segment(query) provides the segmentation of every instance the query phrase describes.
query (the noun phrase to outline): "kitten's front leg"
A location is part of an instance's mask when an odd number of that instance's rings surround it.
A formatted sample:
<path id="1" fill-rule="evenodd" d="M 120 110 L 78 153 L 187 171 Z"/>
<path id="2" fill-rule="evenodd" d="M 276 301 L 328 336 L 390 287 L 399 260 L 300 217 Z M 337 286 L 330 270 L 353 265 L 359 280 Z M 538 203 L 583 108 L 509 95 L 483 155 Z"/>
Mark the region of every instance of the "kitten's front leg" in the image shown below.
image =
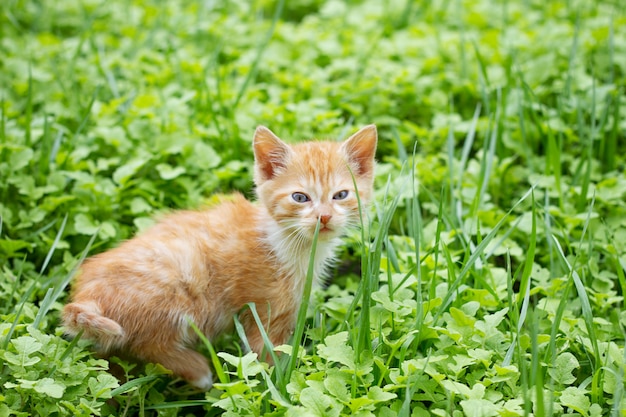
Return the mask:
<path id="1" fill-rule="evenodd" d="M 294 314 L 290 313 L 284 313 L 272 317 L 269 323 L 269 328 L 265 327 L 265 330 L 273 346 L 278 346 L 287 342 L 294 328 Z M 257 324 L 251 314 L 246 314 L 243 321 L 244 327 L 248 341 L 251 350 L 259 355 L 259 360 L 265 361 L 271 365 L 273 362 L 271 355 L 267 350 L 262 336 Z M 262 323 L 266 326 L 268 325 L 267 314 L 258 313 Z M 265 348 L 265 355 L 263 353 Z"/>

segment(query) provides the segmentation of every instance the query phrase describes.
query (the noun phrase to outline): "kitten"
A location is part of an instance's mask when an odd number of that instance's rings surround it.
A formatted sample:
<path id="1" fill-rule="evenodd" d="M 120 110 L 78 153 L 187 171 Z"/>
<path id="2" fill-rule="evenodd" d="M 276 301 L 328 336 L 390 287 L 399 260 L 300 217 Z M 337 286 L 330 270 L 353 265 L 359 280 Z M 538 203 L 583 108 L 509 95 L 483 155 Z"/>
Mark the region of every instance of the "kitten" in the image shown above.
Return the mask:
<path id="1" fill-rule="evenodd" d="M 274 346 L 285 343 L 293 331 L 303 292 L 314 232 L 319 218 L 320 228 L 314 265 L 314 279 L 319 283 L 345 229 L 359 224 L 358 191 L 361 204 L 366 205 L 372 194 L 377 138 L 376 126 L 370 124 L 343 142 L 306 142 L 294 145 L 286 144 L 267 128 L 259 126 L 254 134 L 255 180 L 258 203 L 254 205 L 239 194 L 206 211 L 181 211 L 167 216 L 151 228 L 116 248 L 86 260 L 73 287 L 72 302 L 64 307 L 63 319 L 67 334 L 75 336 L 83 330 L 83 336 L 94 341 L 96 350 L 106 355 L 122 353 L 142 361 L 159 363 L 198 388 L 208 390 L 212 385 L 212 375 L 205 357 L 192 349 L 199 339 L 187 322 L 191 319 L 210 340 L 233 327 L 233 317 L 246 303 L 254 302 Z M 252 350 L 261 354 L 265 344 L 250 312 L 240 316 Z"/>

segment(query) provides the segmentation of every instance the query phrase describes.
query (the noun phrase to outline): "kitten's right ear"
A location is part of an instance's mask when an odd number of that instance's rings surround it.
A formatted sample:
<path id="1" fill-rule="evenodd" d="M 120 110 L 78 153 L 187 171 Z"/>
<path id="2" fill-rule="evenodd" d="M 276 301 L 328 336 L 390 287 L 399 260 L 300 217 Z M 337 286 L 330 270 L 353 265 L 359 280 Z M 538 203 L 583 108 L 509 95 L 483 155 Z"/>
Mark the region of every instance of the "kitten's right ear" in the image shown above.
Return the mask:
<path id="1" fill-rule="evenodd" d="M 269 180 L 275 177 L 279 171 L 284 170 L 292 155 L 292 151 L 290 147 L 276 136 L 273 132 L 264 126 L 258 126 L 255 132 L 253 142 L 255 161 L 255 178 L 257 182 Z"/>

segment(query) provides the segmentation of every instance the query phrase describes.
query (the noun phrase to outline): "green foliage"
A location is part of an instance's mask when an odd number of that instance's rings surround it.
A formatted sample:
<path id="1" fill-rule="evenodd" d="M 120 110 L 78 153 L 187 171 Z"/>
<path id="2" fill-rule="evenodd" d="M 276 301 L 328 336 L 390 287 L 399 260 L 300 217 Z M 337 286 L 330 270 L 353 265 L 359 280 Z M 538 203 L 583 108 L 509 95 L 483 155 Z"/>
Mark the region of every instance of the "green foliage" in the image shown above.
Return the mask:
<path id="1" fill-rule="evenodd" d="M 53 334 L 47 334 L 30 325 L 21 322 L 32 322 L 36 311 L 27 305 L 22 312 L 22 318 L 13 329 L 12 338 L 8 339 L 11 322 L 15 320 L 14 315 L 3 316 L 4 321 L 0 329 L 4 346 L 0 350 L 0 355 L 3 359 L 2 372 L 3 394 L 0 398 L 0 414 L 5 415 L 72 415 L 81 416 L 100 415 L 100 411 L 106 400 L 112 398 L 112 390 L 119 385 L 115 377 L 105 372 L 107 365 L 106 361 L 92 358 L 84 345 L 77 346 L 64 340 Z"/>
<path id="2" fill-rule="evenodd" d="M 626 103 L 625 12 L 615 1 L 496 1 L 314 0 L 233 2 L 84 0 L 66 1 L 10 0 L 0 6 L 0 415 L 151 415 L 428 416 L 621 415 L 625 414 L 626 242 Z M 64 339 L 57 315 L 67 296 L 67 286 L 83 256 L 103 251 L 151 224 L 160 211 L 212 204 L 212 195 L 237 190 L 252 196 L 250 139 L 255 126 L 264 123 L 288 140 L 315 137 L 345 138 L 356 126 L 376 122 L 380 131 L 376 205 L 364 214 L 364 229 L 347 236 L 336 276 L 301 312 L 295 344 L 275 347 L 283 353 L 271 367 L 238 349 L 245 336 L 206 342 L 218 380 L 210 393 L 197 393 L 156 365 L 137 366 L 124 360 L 96 360 L 85 343 Z"/>

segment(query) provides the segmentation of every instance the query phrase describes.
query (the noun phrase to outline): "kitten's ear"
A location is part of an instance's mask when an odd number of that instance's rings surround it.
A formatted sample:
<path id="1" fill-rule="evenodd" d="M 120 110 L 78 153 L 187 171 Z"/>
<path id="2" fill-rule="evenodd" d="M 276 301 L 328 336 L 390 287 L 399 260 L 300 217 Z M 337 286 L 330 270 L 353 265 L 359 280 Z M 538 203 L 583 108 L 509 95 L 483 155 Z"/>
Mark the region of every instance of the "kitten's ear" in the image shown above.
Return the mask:
<path id="1" fill-rule="evenodd" d="M 258 126 L 255 132 L 253 142 L 255 161 L 255 178 L 257 182 L 269 180 L 276 176 L 277 173 L 284 170 L 292 154 L 292 149 L 275 135 L 271 130 L 263 126 Z"/>
<path id="2" fill-rule="evenodd" d="M 357 170 L 354 174 L 361 175 L 373 175 L 375 161 L 374 160 L 377 142 L 377 131 L 376 126 L 372 124 L 364 127 L 357 132 L 342 143 L 341 148 L 350 161 L 356 165 Z"/>

